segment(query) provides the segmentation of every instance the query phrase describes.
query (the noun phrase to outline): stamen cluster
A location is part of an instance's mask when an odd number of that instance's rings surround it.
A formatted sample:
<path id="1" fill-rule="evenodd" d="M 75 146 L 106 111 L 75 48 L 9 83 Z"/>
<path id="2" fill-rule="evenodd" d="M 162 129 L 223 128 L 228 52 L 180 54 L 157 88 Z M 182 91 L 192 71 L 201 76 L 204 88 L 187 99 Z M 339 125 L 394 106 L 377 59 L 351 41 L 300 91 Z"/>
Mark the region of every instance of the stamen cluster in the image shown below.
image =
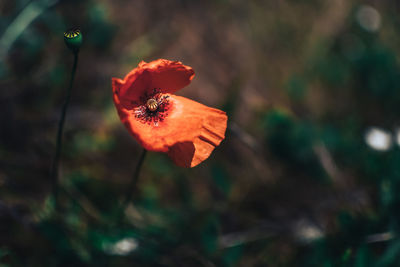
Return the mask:
<path id="1" fill-rule="evenodd" d="M 133 103 L 138 105 L 134 110 L 135 117 L 143 123 L 151 124 L 152 122 L 156 126 L 158 126 L 159 122 L 162 122 L 168 114 L 167 112 L 169 108 L 169 96 L 162 94 L 160 88 L 155 88 L 150 93 L 146 93 L 144 96 L 140 97 L 140 103 Z"/>

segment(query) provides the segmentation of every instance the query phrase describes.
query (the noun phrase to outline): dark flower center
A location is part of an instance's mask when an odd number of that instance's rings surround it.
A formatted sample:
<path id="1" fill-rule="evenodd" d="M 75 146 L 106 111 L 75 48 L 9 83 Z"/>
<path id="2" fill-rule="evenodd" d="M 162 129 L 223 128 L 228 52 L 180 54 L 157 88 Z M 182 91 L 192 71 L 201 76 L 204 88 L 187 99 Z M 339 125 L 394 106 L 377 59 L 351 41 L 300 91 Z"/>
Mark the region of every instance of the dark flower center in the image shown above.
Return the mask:
<path id="1" fill-rule="evenodd" d="M 169 108 L 169 96 L 161 93 L 160 89 L 154 89 L 151 93 L 147 93 L 142 97 L 140 99 L 140 103 L 133 103 L 138 105 L 134 110 L 135 117 L 143 123 L 151 124 L 152 122 L 156 126 L 158 126 L 159 122 L 162 122 L 168 114 L 167 112 Z"/>

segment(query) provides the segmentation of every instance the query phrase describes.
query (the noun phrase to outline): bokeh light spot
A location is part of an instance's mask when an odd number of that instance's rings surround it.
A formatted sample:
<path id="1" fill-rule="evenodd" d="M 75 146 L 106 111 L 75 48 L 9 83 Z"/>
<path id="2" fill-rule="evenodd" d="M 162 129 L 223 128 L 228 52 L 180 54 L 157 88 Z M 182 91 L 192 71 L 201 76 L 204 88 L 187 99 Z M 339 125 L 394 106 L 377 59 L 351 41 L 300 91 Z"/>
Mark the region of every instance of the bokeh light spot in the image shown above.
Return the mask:
<path id="1" fill-rule="evenodd" d="M 104 251 L 108 254 L 115 255 L 120 255 L 122 256 L 127 255 L 135 250 L 138 246 L 138 242 L 133 238 L 125 238 L 120 240 L 115 243 L 107 243 L 103 245 L 103 247 Z"/>
<path id="2" fill-rule="evenodd" d="M 381 25 L 381 17 L 379 13 L 376 9 L 372 7 L 367 5 L 363 5 L 357 10 L 356 17 L 357 21 L 361 27 L 365 30 L 370 32 L 374 32 L 378 31 Z"/>
<path id="3" fill-rule="evenodd" d="M 390 149 L 392 145 L 392 137 L 390 133 L 389 132 L 377 127 L 370 127 L 372 128 L 368 129 L 365 135 L 365 140 L 368 146 L 375 150 L 382 151 L 386 151 Z"/>

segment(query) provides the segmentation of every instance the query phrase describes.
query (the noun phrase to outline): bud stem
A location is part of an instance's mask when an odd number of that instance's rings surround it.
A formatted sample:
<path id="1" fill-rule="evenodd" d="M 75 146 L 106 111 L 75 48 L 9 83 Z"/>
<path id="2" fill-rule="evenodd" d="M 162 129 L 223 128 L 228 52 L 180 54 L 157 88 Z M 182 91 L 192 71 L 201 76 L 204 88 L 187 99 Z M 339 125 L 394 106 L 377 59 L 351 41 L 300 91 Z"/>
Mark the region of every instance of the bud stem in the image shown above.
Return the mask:
<path id="1" fill-rule="evenodd" d="M 58 125 L 58 129 L 56 141 L 56 150 L 52 165 L 51 172 L 51 177 L 53 185 L 53 193 L 55 205 L 56 209 L 58 209 L 58 186 L 59 182 L 58 175 L 58 170 L 61 151 L 62 145 L 62 139 L 64 124 L 66 116 L 67 109 L 70 101 L 72 88 L 75 75 L 77 67 L 79 51 L 73 53 L 74 55 L 74 61 L 71 73 L 71 77 L 68 89 L 67 90 L 67 94 L 64 103 L 62 107 L 60 118 Z"/>

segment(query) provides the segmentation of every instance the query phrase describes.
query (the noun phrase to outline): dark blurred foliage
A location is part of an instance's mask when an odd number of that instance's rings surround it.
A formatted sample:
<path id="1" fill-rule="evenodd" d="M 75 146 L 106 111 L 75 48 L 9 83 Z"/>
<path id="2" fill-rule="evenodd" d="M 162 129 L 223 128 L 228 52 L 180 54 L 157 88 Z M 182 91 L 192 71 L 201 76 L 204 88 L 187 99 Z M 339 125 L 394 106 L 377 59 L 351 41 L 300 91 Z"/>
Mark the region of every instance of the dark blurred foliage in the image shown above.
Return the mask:
<path id="1" fill-rule="evenodd" d="M 319 0 L 248 0 L 165 0 L 161 1 L 133 0 L 69 0 L 1 0 L 0 8 L 0 266 L 322 266 L 400 266 L 400 152 L 399 145 L 400 67 L 398 59 L 400 52 L 400 6 L 397 1 Z M 142 149 L 120 123 L 111 99 L 111 77 L 122 77 L 142 60 L 150 61 L 159 58 L 178 60 L 196 69 L 196 76 L 191 85 L 178 93 L 225 111 L 230 115 L 226 139 L 204 163 L 192 169 L 177 168 L 164 154 L 148 153 L 133 199 L 122 218 L 117 214 Z M 61 168 L 60 195 L 60 213 L 56 213 L 51 195 L 50 165 L 54 154 L 57 123 L 69 78 L 73 57 L 63 43 L 63 31 L 74 26 L 80 27 L 84 37 L 70 108 L 67 117 Z M 381 131 L 378 144 L 367 141 L 373 131 Z"/>

